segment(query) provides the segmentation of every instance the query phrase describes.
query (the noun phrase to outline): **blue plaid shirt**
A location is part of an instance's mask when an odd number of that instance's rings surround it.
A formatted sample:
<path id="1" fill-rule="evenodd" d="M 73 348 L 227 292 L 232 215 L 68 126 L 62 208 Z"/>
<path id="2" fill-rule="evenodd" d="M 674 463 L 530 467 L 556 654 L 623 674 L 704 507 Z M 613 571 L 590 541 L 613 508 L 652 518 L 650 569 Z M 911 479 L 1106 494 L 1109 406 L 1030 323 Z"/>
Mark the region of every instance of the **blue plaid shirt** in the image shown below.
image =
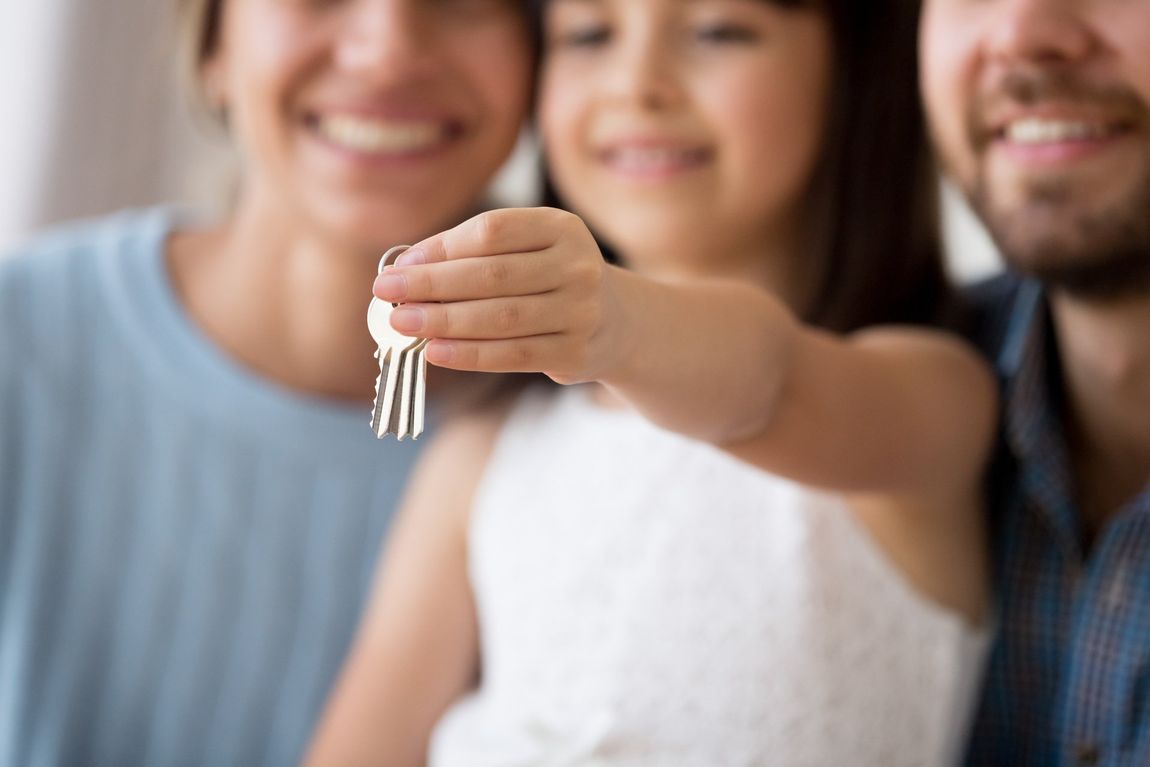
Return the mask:
<path id="1" fill-rule="evenodd" d="M 1005 276 L 974 290 L 985 323 L 979 334 L 985 350 L 994 358 L 1003 388 L 1004 413 L 1001 444 L 991 472 L 992 533 L 999 630 L 967 761 L 974 767 L 1044 765 L 1063 767 L 1150 765 L 1150 487 L 1132 500 L 1101 530 L 1090 550 L 1086 552 L 1061 414 L 1058 363 L 1045 297 L 1038 285 Z"/>

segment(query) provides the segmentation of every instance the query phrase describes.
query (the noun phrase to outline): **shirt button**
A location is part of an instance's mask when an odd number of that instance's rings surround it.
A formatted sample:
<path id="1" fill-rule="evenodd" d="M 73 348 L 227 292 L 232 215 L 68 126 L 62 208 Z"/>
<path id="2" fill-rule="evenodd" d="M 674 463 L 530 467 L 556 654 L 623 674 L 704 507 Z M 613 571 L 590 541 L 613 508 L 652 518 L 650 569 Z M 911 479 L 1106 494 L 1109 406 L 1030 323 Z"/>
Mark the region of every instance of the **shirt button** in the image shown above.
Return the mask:
<path id="1" fill-rule="evenodd" d="M 1099 764 L 1101 755 L 1100 749 L 1095 744 L 1080 744 L 1076 750 L 1076 764 L 1080 767 L 1094 767 Z"/>

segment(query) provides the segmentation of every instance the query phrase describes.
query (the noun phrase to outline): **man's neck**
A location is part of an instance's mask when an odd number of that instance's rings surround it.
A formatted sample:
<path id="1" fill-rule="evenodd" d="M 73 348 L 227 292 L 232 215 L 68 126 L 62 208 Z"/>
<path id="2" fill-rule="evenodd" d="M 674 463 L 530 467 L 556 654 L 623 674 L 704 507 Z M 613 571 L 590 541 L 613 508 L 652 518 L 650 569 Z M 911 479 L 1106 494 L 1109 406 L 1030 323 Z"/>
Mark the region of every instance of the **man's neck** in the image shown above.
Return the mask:
<path id="1" fill-rule="evenodd" d="M 1069 446 L 1086 534 L 1090 540 L 1150 479 L 1150 297 L 1107 302 L 1086 302 L 1064 295 L 1053 295 L 1050 305 L 1058 344 Z"/>

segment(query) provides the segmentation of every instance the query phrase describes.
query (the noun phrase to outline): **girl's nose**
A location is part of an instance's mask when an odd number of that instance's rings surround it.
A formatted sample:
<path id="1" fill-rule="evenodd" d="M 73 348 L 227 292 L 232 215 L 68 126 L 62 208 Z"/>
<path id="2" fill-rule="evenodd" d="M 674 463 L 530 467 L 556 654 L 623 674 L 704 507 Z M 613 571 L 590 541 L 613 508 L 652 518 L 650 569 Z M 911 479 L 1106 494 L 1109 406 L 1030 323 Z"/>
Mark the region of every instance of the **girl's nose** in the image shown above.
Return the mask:
<path id="1" fill-rule="evenodd" d="M 638 41 L 633 45 L 625 47 L 613 68 L 612 79 L 612 91 L 619 98 L 625 99 L 646 110 L 661 111 L 675 107 L 682 100 L 683 92 L 672 52 L 666 46 L 655 41 Z"/>

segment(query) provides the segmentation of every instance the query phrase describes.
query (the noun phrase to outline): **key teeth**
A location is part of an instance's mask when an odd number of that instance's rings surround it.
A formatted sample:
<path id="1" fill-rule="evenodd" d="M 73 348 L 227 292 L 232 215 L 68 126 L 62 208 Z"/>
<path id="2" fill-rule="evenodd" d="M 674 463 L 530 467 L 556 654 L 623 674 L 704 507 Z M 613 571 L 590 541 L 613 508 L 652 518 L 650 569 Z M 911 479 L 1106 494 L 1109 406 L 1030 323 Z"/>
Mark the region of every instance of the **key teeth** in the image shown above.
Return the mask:
<path id="1" fill-rule="evenodd" d="M 400 443 L 409 437 L 414 441 L 424 432 L 424 422 L 426 362 L 422 351 L 427 343 L 427 339 L 415 339 L 406 347 L 393 346 L 386 350 L 381 347 L 375 352 L 380 365 L 380 374 L 376 379 L 376 390 L 370 423 L 378 439 L 393 434 Z"/>
<path id="2" fill-rule="evenodd" d="M 382 417 L 380 411 L 382 404 L 379 397 L 380 387 L 382 383 L 383 376 L 382 374 L 376 378 L 376 394 L 373 398 L 373 404 L 371 416 L 369 419 L 369 423 L 377 439 L 385 438 L 390 432 L 384 427 L 388 426 Z"/>

